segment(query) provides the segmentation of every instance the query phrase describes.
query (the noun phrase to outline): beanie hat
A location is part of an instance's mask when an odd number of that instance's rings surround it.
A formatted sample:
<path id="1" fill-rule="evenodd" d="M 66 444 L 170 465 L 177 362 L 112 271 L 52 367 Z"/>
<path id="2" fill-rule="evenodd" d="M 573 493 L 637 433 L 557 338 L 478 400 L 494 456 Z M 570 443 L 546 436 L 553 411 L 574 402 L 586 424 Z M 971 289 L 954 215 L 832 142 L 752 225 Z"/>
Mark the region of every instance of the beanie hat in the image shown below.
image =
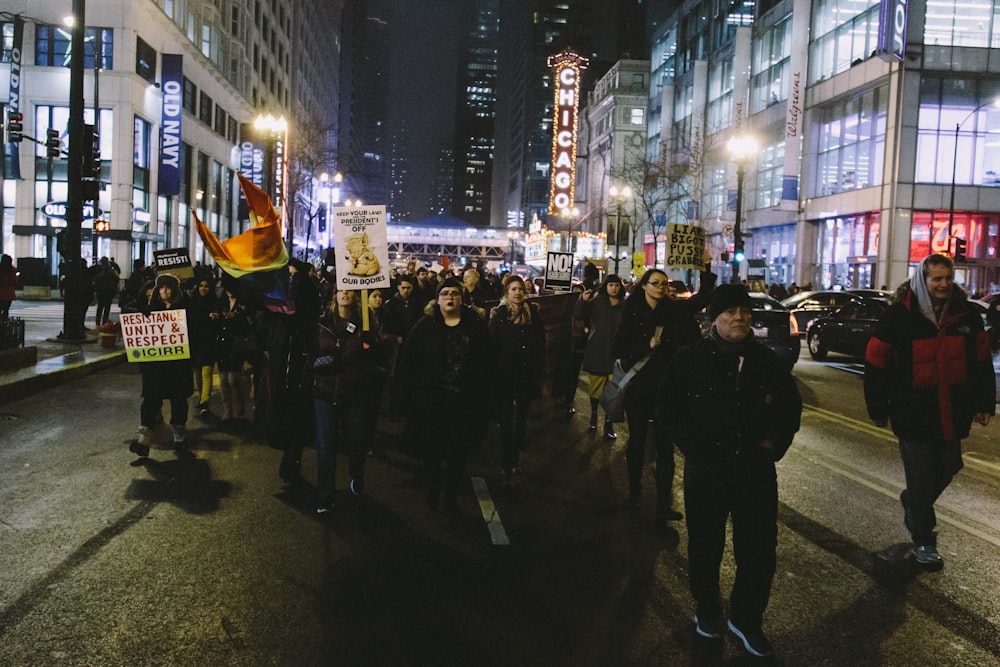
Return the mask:
<path id="1" fill-rule="evenodd" d="M 752 301 L 746 286 L 737 284 L 724 284 L 715 288 L 712 294 L 708 309 L 709 320 L 713 322 L 722 313 L 731 308 L 740 307 L 752 308 Z"/>
<path id="2" fill-rule="evenodd" d="M 438 287 L 437 291 L 438 295 L 445 287 L 452 288 L 459 290 L 459 292 L 464 294 L 465 290 L 462 281 L 456 278 L 448 278 L 441 283 Z"/>
<path id="3" fill-rule="evenodd" d="M 157 276 L 155 284 L 155 288 L 158 289 L 161 287 L 166 286 L 172 289 L 175 293 L 179 293 L 180 289 L 180 284 L 178 279 L 171 274 L 165 273 Z"/>

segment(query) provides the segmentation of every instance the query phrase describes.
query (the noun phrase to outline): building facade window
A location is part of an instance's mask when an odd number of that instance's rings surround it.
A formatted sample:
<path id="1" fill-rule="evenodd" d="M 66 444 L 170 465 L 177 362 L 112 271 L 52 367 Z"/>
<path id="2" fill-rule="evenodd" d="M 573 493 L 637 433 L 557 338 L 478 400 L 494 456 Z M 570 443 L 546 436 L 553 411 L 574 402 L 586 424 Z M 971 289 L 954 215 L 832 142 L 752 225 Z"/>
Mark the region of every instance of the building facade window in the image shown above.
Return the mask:
<path id="1" fill-rule="evenodd" d="M 932 12 L 928 6 L 924 27 L 924 43 L 930 45 L 970 47 L 1000 47 L 1000 18 L 992 0 L 945 0 L 934 3 Z"/>
<path id="2" fill-rule="evenodd" d="M 136 63 L 135 72 L 145 80 L 151 83 L 155 81 L 157 53 L 154 48 L 137 36 Z"/>
<path id="3" fill-rule="evenodd" d="M 817 270 L 814 280 L 818 282 L 817 289 L 838 286 L 845 288 L 873 288 L 874 268 L 879 245 L 880 214 L 876 211 L 853 215 L 832 217 L 818 221 L 819 230 L 815 252 L 817 260 Z"/>
<path id="4" fill-rule="evenodd" d="M 829 195 L 882 184 L 888 91 L 887 86 L 881 86 L 815 110 L 814 127 L 811 133 L 811 153 L 817 157 L 813 161 L 808 188 L 809 196 L 815 197 Z"/>
<path id="5" fill-rule="evenodd" d="M 809 82 L 814 83 L 848 70 L 851 66 L 868 58 L 876 48 L 878 35 L 880 2 L 876 0 L 858 0 L 853 2 L 840 0 L 821 0 L 814 5 L 812 34 L 817 36 L 810 46 L 809 63 Z"/>
<path id="6" fill-rule="evenodd" d="M 948 77 L 932 77 L 924 76 L 921 82 L 915 181 L 926 183 L 950 183 L 954 174 L 955 184 L 1000 186 L 1000 143 L 995 139 L 1000 130 L 1000 110 L 990 103 L 1000 97 L 1000 84 L 993 80 L 977 80 Z M 958 130 L 956 147 L 956 125 Z M 953 162 L 957 154 L 958 163 Z"/>
<path id="7" fill-rule="evenodd" d="M 213 120 L 213 111 L 214 103 L 212 98 L 202 90 L 200 95 L 199 102 L 199 111 L 198 116 L 201 121 L 210 127 L 212 126 Z"/>
<path id="8" fill-rule="evenodd" d="M 197 116 L 197 100 L 198 90 L 195 84 L 189 79 L 185 77 L 183 79 L 183 101 L 182 99 L 183 108 L 193 116 Z"/>
<path id="9" fill-rule="evenodd" d="M 732 125 L 733 117 L 733 91 L 734 85 L 732 57 L 728 57 L 716 63 L 710 69 L 708 77 L 707 123 L 709 132 L 714 133 Z"/>
<path id="10" fill-rule="evenodd" d="M 0 62 L 7 64 L 11 63 L 11 52 L 13 48 L 14 26 L 13 22 L 0 22 L 0 37 L 2 37 L 2 44 L 0 44 L 0 48 L 2 48 L 2 53 L 0 53 Z"/>
<path id="11" fill-rule="evenodd" d="M 152 151 L 151 144 L 152 128 L 151 123 L 140 117 L 134 116 L 133 158 L 133 187 L 144 192 L 149 192 Z"/>
<path id="12" fill-rule="evenodd" d="M 768 208 L 778 206 L 781 201 L 784 165 L 785 141 L 783 140 L 764 147 L 761 151 L 757 163 L 756 175 L 757 175 L 756 208 Z"/>
<path id="13" fill-rule="evenodd" d="M 71 56 L 71 31 L 64 27 L 53 25 L 38 25 L 36 31 L 36 66 L 69 67 Z M 113 32 L 112 28 L 94 27 L 86 27 L 84 31 L 84 69 L 93 70 L 97 60 L 101 69 L 109 70 L 113 69 Z"/>
<path id="14" fill-rule="evenodd" d="M 754 38 L 752 58 L 752 71 L 755 72 L 751 80 L 751 92 L 750 103 L 752 112 L 758 112 L 788 98 L 792 21 L 790 15 Z"/>

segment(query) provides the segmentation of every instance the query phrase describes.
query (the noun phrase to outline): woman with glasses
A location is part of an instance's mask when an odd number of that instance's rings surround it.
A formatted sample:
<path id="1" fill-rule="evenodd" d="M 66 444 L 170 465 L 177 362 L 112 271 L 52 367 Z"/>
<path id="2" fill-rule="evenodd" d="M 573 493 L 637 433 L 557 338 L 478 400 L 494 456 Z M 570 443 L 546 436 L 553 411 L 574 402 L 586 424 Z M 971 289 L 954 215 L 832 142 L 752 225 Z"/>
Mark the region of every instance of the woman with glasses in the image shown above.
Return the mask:
<path id="1" fill-rule="evenodd" d="M 620 360 L 625 371 L 641 362 L 641 368 L 626 387 L 624 404 L 629 431 L 626 456 L 629 490 L 627 508 L 638 509 L 640 504 L 646 440 L 650 423 L 655 413 L 655 398 L 659 383 L 673 354 L 682 346 L 699 340 L 700 332 L 695 316 L 708 302 L 718 276 L 707 271 L 700 273 L 700 291 L 688 300 L 674 300 L 669 297 L 670 278 L 660 269 L 652 269 L 645 272 L 637 282 L 626 302 L 612 348 L 612 358 Z M 674 509 L 672 487 L 675 468 L 673 449 L 666 428 L 653 426 L 656 454 L 657 522 L 665 529 L 667 522 L 683 519 L 682 514 Z"/>
<path id="2" fill-rule="evenodd" d="M 428 505 L 438 511 L 442 490 L 445 498 L 444 511 L 454 513 L 457 508 L 457 495 L 464 473 L 468 451 L 485 436 L 487 420 L 487 392 L 489 388 L 490 354 L 489 332 L 478 311 L 463 305 L 463 286 L 460 280 L 448 277 L 438 288 L 437 300 L 428 305 L 428 314 L 416 323 L 406 338 L 400 351 L 395 376 L 396 403 L 407 417 L 404 440 L 425 463 L 429 478 Z"/>

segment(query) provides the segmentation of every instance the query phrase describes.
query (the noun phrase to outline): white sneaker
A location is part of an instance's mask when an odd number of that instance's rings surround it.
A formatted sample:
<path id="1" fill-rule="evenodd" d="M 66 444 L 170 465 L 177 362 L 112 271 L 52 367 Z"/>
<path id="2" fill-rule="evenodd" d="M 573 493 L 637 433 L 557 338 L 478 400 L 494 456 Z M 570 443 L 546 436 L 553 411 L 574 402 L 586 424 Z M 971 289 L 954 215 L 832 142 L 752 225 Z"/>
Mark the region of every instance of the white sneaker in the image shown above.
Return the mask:
<path id="1" fill-rule="evenodd" d="M 136 437 L 136 442 L 140 445 L 146 446 L 150 444 L 151 437 L 151 433 L 149 428 L 145 426 L 139 426 Z"/>
<path id="2" fill-rule="evenodd" d="M 173 434 L 173 444 L 182 444 L 185 440 L 186 430 L 184 426 L 179 426 L 176 425 L 172 426 Z"/>

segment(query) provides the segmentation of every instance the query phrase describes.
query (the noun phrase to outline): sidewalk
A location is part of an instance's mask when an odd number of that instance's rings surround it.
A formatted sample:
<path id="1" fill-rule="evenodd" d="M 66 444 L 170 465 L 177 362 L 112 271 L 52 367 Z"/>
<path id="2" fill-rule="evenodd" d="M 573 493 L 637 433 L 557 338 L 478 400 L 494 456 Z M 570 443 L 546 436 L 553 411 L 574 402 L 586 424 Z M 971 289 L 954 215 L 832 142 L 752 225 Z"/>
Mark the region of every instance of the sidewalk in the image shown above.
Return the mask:
<path id="1" fill-rule="evenodd" d="M 63 331 L 63 301 L 56 299 L 45 301 L 26 301 L 19 298 L 12 303 L 9 316 L 25 320 L 25 347 L 35 346 L 38 353 L 37 364 L 13 370 L 0 370 L 0 405 L 36 392 L 42 391 L 51 386 L 96 371 L 109 365 L 125 362 L 124 349 L 119 339 L 114 349 L 101 347 L 98 332 L 94 327 L 94 306 L 88 310 L 85 326 L 90 327 L 85 332 L 87 343 L 63 343 L 56 338 Z M 119 314 L 118 306 L 113 305 L 110 318 L 117 321 Z"/>

